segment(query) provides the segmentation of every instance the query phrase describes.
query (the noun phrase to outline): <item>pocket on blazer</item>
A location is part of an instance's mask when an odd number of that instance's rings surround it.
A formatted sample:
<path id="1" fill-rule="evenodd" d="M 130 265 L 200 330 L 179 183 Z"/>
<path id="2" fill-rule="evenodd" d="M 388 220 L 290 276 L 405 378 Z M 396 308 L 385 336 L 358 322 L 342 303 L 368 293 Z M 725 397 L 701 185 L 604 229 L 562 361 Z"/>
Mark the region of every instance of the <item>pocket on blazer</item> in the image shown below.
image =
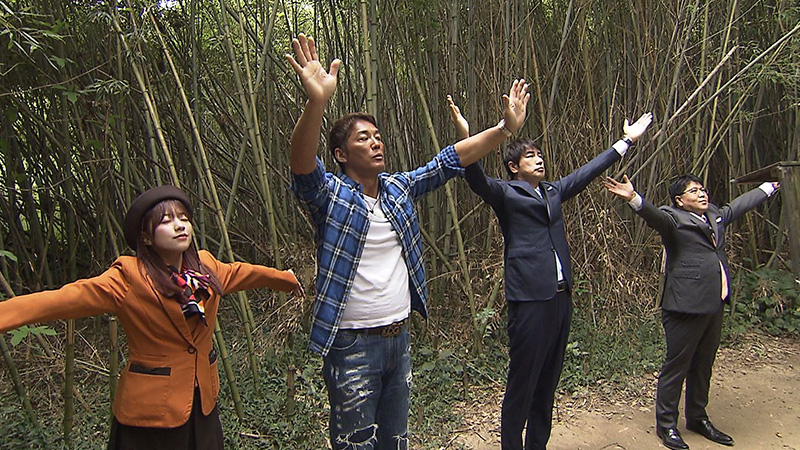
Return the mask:
<path id="1" fill-rule="evenodd" d="M 120 405 L 118 411 L 122 417 L 118 417 L 122 423 L 130 423 L 134 420 L 138 423 L 159 421 L 165 416 L 167 409 L 167 400 L 170 393 L 172 376 L 172 368 L 163 364 L 167 361 L 140 361 L 132 359 L 127 369 L 121 375 L 118 393 Z"/>
<path id="2" fill-rule="evenodd" d="M 699 269 L 699 265 L 694 267 L 690 267 L 680 268 L 674 270 L 672 276 L 675 278 L 691 279 L 698 280 L 701 278 Z"/>
<path id="3" fill-rule="evenodd" d="M 552 251 L 545 251 L 543 252 L 541 247 L 536 246 L 526 245 L 524 246 L 516 246 L 508 249 L 507 258 L 512 259 L 522 258 L 540 260 L 545 258 L 541 255 L 544 253 L 549 256 L 552 255 Z"/>
<path id="4" fill-rule="evenodd" d="M 169 376 L 171 373 L 171 367 L 156 367 L 150 368 L 139 364 L 131 363 L 129 367 L 129 371 L 135 373 L 150 375 L 163 376 Z"/>

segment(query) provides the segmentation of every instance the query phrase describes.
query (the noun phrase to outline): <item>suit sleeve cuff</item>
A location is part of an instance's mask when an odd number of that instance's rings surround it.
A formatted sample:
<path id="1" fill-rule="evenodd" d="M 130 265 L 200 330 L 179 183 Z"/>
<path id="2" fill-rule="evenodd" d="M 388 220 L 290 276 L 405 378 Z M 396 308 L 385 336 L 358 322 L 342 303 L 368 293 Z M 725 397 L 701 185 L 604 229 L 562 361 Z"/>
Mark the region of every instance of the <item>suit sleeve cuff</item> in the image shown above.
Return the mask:
<path id="1" fill-rule="evenodd" d="M 612 146 L 618 153 L 621 157 L 625 155 L 625 154 L 629 148 L 629 144 L 623 140 L 621 139 L 612 145 Z"/>
<path id="2" fill-rule="evenodd" d="M 639 211 L 641 208 L 643 204 L 643 200 L 641 196 L 637 193 L 635 193 L 635 195 L 633 199 L 628 202 L 628 205 L 632 207 L 635 211 Z"/>
<path id="3" fill-rule="evenodd" d="M 772 196 L 772 195 L 775 191 L 776 190 L 773 184 L 768 182 L 766 182 L 761 184 L 758 188 L 765 192 L 768 197 Z"/>

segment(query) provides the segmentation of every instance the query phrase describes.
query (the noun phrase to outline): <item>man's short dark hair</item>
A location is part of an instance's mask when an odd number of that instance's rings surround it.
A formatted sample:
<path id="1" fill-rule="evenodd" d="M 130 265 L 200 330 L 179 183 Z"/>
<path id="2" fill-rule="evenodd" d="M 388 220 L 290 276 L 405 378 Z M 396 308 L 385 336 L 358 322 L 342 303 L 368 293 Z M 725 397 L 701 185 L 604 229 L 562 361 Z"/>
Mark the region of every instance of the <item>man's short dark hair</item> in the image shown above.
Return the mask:
<path id="1" fill-rule="evenodd" d="M 505 168 L 511 180 L 515 178 L 516 174 L 512 172 L 509 166 L 509 162 L 512 162 L 518 166 L 522 157 L 528 150 L 533 150 L 541 153 L 541 151 L 537 144 L 532 139 L 516 139 L 507 145 L 504 151 L 503 162 Z"/>
<path id="2" fill-rule="evenodd" d="M 362 112 L 352 112 L 343 116 L 336 121 L 329 132 L 328 141 L 328 148 L 331 154 L 337 162 L 341 170 L 344 171 L 344 164 L 337 160 L 335 153 L 336 148 L 340 148 L 345 149 L 347 141 L 349 137 L 355 122 L 361 120 L 369 122 L 377 128 L 377 122 L 374 116 L 370 114 Z"/>
<path id="3" fill-rule="evenodd" d="M 673 204 L 673 206 L 677 207 L 676 197 L 680 196 L 685 192 L 686 188 L 690 183 L 694 182 L 700 184 L 702 187 L 703 183 L 702 180 L 698 177 L 692 174 L 687 173 L 675 178 L 669 188 L 668 192 L 671 200 Z"/>

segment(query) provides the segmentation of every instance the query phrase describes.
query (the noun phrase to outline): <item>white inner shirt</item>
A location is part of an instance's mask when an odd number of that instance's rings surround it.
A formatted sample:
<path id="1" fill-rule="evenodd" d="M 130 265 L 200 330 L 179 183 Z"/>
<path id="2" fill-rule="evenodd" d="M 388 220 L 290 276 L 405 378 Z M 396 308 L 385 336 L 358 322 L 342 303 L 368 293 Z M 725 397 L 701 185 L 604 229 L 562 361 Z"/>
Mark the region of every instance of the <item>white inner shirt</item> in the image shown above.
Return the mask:
<path id="1" fill-rule="evenodd" d="M 410 298 L 409 275 L 403 256 L 401 243 L 398 235 L 392 228 L 391 224 L 384 214 L 378 199 L 363 195 L 369 213 L 369 226 L 363 252 L 358 264 L 350 295 L 346 303 L 340 325 L 342 329 L 368 328 L 387 325 L 407 318 L 410 313 Z"/>
<path id="2" fill-rule="evenodd" d="M 564 281 L 564 277 L 561 263 L 557 253 L 554 248 L 553 250 L 557 274 L 557 282 L 561 282 Z M 534 190 L 544 202 L 547 202 L 543 195 L 541 191 L 542 187 L 543 186 L 539 185 Z M 549 215 L 549 207 L 548 209 L 548 217 Z"/>

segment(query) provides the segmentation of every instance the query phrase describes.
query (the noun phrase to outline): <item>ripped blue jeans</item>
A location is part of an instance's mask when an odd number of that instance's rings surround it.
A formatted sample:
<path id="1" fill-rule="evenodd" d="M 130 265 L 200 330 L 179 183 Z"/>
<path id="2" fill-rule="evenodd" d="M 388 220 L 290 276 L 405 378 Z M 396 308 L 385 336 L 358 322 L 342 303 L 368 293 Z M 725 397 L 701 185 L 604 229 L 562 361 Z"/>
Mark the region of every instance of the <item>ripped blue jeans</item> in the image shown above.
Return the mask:
<path id="1" fill-rule="evenodd" d="M 408 329 L 404 329 L 398 336 L 392 337 L 360 334 L 340 329 L 335 338 L 331 350 L 324 359 L 323 374 L 328 391 L 330 406 L 329 431 L 331 444 L 334 450 L 406 450 L 408 446 L 407 430 L 409 409 L 409 397 L 412 378 L 411 371 L 409 337 Z"/>

